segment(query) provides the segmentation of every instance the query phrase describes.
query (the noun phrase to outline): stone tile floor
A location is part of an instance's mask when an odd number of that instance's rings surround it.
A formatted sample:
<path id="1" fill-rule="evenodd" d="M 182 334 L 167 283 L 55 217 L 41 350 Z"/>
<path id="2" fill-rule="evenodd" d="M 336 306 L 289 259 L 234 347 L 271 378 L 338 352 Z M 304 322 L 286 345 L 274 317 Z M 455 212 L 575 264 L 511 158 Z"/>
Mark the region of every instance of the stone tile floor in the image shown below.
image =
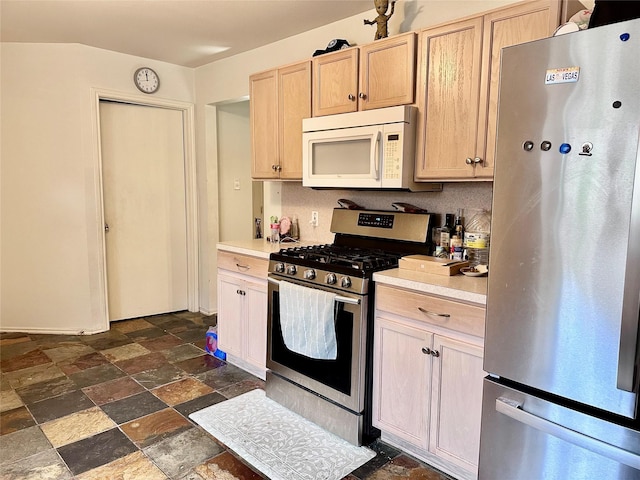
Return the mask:
<path id="1" fill-rule="evenodd" d="M 110 332 L 86 336 L 9 333 L 0 333 L 0 478 L 34 480 L 178 479 L 185 480 L 222 479 L 258 479 L 265 478 L 188 418 L 190 413 L 265 385 L 261 380 L 204 352 L 205 333 L 209 325 L 215 325 L 215 318 L 187 311 L 112 323 Z M 446 480 L 450 478 L 379 440 L 369 446 L 377 452 L 376 457 L 349 475 L 347 480 L 378 479 Z"/>

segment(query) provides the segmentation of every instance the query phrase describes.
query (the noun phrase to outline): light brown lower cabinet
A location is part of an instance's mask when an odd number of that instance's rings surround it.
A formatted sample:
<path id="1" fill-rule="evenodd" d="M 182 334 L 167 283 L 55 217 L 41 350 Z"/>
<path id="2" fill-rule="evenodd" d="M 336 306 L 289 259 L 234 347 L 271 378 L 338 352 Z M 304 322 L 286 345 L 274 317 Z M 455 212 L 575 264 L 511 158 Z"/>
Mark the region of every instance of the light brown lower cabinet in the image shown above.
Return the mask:
<path id="1" fill-rule="evenodd" d="M 377 289 L 374 339 L 373 424 L 382 431 L 382 439 L 459 479 L 476 479 L 479 449 L 483 371 L 482 366 L 483 338 L 463 332 L 466 323 L 465 312 L 483 324 L 483 318 L 478 319 L 484 308 L 449 301 L 393 287 L 381 286 Z M 411 316 L 388 307 L 399 300 L 403 302 L 403 310 L 411 310 Z M 451 324 L 456 330 L 447 329 Z M 447 305 L 456 309 L 450 310 Z"/>

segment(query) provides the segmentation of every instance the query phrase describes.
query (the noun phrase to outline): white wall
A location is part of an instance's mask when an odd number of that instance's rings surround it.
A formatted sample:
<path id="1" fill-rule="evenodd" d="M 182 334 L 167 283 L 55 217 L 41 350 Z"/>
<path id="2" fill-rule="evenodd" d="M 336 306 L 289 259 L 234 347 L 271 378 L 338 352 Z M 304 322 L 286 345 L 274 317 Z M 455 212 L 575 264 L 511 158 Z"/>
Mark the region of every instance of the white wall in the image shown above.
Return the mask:
<path id="1" fill-rule="evenodd" d="M 101 302 L 103 294 L 99 267 L 103 260 L 100 218 L 100 198 L 98 189 L 97 146 L 92 108 L 95 101 L 91 88 L 143 95 L 134 87 L 132 79 L 135 69 L 144 65 L 154 68 L 161 77 L 161 88 L 155 97 L 191 103 L 195 101 L 194 70 L 165 63 L 74 44 L 31 44 L 3 43 L 0 50 L 1 72 L 1 208 L 2 236 L 0 246 L 1 270 L 0 329 L 36 332 L 69 333 L 102 331 L 108 328 Z"/>
<path id="2" fill-rule="evenodd" d="M 254 236 L 253 214 L 253 195 L 252 191 L 250 139 L 249 116 L 249 101 L 220 105 L 217 109 L 218 165 L 219 227 L 221 241 L 232 240 L 249 240 Z M 239 189 L 234 186 L 237 180 Z"/>

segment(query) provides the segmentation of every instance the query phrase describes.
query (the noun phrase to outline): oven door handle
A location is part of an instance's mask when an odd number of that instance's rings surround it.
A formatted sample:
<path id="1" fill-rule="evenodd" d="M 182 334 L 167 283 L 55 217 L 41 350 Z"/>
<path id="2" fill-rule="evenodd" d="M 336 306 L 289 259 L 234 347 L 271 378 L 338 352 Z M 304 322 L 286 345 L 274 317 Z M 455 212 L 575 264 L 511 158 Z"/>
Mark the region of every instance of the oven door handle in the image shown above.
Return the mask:
<path id="1" fill-rule="evenodd" d="M 335 301 L 338 302 L 355 305 L 359 305 L 361 302 L 359 298 L 343 297 L 345 296 L 336 295 L 335 297 Z M 272 278 L 268 276 L 268 281 L 276 285 L 280 285 L 280 281 Z"/>

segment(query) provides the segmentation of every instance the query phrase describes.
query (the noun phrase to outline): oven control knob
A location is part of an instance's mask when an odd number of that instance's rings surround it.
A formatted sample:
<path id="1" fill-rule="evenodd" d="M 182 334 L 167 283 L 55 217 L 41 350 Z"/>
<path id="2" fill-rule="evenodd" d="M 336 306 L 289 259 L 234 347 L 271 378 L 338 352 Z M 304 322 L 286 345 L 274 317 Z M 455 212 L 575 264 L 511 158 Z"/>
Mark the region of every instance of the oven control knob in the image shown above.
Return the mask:
<path id="1" fill-rule="evenodd" d="M 352 283 L 351 279 L 347 276 L 341 278 L 341 285 L 343 288 L 347 288 L 351 287 Z"/>
<path id="2" fill-rule="evenodd" d="M 315 279 L 316 275 L 316 273 L 314 269 L 309 269 L 304 271 L 304 278 L 308 280 L 312 280 Z"/>
<path id="3" fill-rule="evenodd" d="M 287 274 L 291 275 L 295 275 L 297 271 L 297 269 L 295 265 L 288 265 L 287 268 Z"/>
<path id="4" fill-rule="evenodd" d="M 285 267 L 284 263 L 276 263 L 274 267 L 274 271 L 278 273 L 283 273 L 285 269 Z"/>
<path id="5" fill-rule="evenodd" d="M 331 273 L 330 273 L 326 275 L 325 280 L 327 284 L 332 285 L 336 283 L 337 279 L 335 274 Z"/>

